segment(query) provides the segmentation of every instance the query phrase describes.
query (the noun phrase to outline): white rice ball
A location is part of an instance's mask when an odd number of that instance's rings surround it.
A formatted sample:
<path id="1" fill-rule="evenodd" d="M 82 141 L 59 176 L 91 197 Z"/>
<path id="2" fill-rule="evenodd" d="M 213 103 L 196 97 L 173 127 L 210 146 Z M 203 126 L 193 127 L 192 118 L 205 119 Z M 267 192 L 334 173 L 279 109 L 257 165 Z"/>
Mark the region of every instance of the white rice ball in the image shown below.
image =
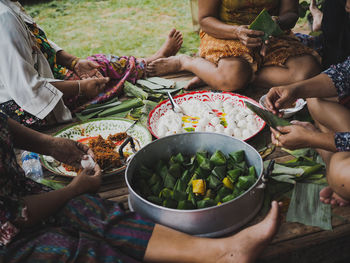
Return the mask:
<path id="1" fill-rule="evenodd" d="M 247 123 L 245 119 L 242 119 L 237 122 L 237 126 L 240 128 L 243 128 L 247 127 Z"/>
<path id="2" fill-rule="evenodd" d="M 242 135 L 241 130 L 238 128 L 236 128 L 236 130 L 235 128 L 233 132 L 234 136 L 235 137 L 240 138 Z"/>
<path id="3" fill-rule="evenodd" d="M 89 155 L 84 155 L 82 160 L 81 161 L 81 165 L 83 169 L 92 170 L 93 170 L 96 164 L 92 157 Z"/>
<path id="4" fill-rule="evenodd" d="M 215 130 L 220 133 L 224 132 L 224 128 L 225 129 L 223 125 L 219 124 L 218 124 L 216 125 L 215 126 Z"/>

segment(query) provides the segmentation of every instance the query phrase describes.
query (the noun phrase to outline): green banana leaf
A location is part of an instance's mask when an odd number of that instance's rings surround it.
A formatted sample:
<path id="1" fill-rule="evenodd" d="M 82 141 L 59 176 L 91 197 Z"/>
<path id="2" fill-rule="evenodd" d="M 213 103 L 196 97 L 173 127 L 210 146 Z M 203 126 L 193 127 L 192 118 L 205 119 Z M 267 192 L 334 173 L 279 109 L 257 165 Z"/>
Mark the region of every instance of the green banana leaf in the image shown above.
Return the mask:
<path id="1" fill-rule="evenodd" d="M 284 33 L 279 26 L 272 18 L 266 9 L 263 9 L 261 12 L 249 26 L 248 29 L 263 31 L 265 34 L 261 37 L 264 41 L 268 39 L 271 36 L 277 37 L 283 34 L 285 34 Z"/>
<path id="2" fill-rule="evenodd" d="M 291 200 L 287 214 L 286 222 L 298 222 L 303 224 L 308 225 L 319 227 L 326 230 L 332 230 L 331 219 L 331 205 L 327 205 L 322 203 L 319 198 L 319 191 L 325 186 L 314 184 L 297 183 L 294 188 Z"/>
<path id="3" fill-rule="evenodd" d="M 105 117 L 113 115 L 118 113 L 127 111 L 138 107 L 143 106 L 143 104 L 142 100 L 138 98 L 133 98 L 135 99 L 130 99 L 122 102 L 121 104 L 103 111 L 97 115 L 100 117 Z"/>
<path id="4" fill-rule="evenodd" d="M 152 78 L 147 78 L 146 80 L 155 84 L 163 86 L 168 89 L 170 89 L 174 87 L 175 87 L 175 81 L 168 79 L 157 77 L 150 77 Z"/>
<path id="5" fill-rule="evenodd" d="M 148 97 L 148 93 L 143 90 L 143 89 L 138 87 L 127 81 L 124 84 L 124 92 L 126 96 L 130 97 L 134 97 L 139 98 L 142 100 L 146 100 Z"/>
<path id="6" fill-rule="evenodd" d="M 288 126 L 292 124 L 288 121 L 277 116 L 272 113 L 257 106 L 247 101 L 245 101 L 246 106 L 252 111 L 255 113 L 261 118 L 271 127 L 275 129 L 277 129 L 278 126 Z"/>
<path id="7" fill-rule="evenodd" d="M 138 84 L 144 87 L 149 88 L 147 89 L 154 91 L 152 90 L 164 89 L 165 87 L 161 85 L 157 84 L 154 83 L 146 80 L 140 79 L 141 80 L 137 80 L 137 84 Z"/>

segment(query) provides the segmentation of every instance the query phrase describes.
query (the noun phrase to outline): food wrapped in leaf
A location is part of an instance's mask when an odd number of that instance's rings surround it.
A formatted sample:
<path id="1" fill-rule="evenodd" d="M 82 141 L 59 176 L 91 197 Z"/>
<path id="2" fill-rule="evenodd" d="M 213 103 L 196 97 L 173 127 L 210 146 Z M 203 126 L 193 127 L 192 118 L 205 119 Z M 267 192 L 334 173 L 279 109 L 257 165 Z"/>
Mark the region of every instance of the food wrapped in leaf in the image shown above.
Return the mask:
<path id="1" fill-rule="evenodd" d="M 163 200 L 159 197 L 157 196 L 149 196 L 148 195 L 147 200 L 158 205 L 162 205 Z"/>
<path id="2" fill-rule="evenodd" d="M 244 161 L 245 159 L 245 154 L 243 150 L 238 150 L 240 151 L 237 151 L 229 153 L 229 157 L 233 159 L 232 160 L 236 163 L 239 163 Z"/>
<path id="3" fill-rule="evenodd" d="M 253 104 L 247 101 L 245 103 L 248 108 L 255 113 L 261 118 L 271 127 L 275 129 L 277 129 L 278 126 L 288 126 L 292 124 L 288 121 L 279 117 L 276 115 Z"/>
<path id="4" fill-rule="evenodd" d="M 208 187 L 214 190 L 216 190 L 220 185 L 221 187 L 222 183 L 216 176 L 212 175 L 210 175 L 207 180 L 208 182 Z"/>
<path id="5" fill-rule="evenodd" d="M 163 188 L 160 193 L 159 196 L 160 198 L 164 199 L 168 199 L 172 197 L 173 193 L 173 191 L 172 190 L 167 188 Z"/>
<path id="6" fill-rule="evenodd" d="M 226 164 L 226 158 L 224 154 L 219 150 L 218 150 L 214 152 L 210 159 L 210 161 L 213 165 L 217 166 L 221 166 Z"/>
<path id="7" fill-rule="evenodd" d="M 268 40 L 270 35 L 271 36 L 277 37 L 283 34 L 285 34 L 284 33 L 279 26 L 272 18 L 266 9 L 263 9 L 262 11 L 248 27 L 249 29 L 263 31 L 265 34 L 261 37 L 263 41 Z"/>
<path id="8" fill-rule="evenodd" d="M 169 168 L 168 172 L 173 176 L 176 178 L 179 178 L 181 176 L 182 172 L 182 168 L 180 164 L 179 163 L 176 163 L 172 164 Z"/>
<path id="9" fill-rule="evenodd" d="M 187 200 L 187 196 L 186 192 L 183 192 L 175 190 L 174 189 L 172 198 L 177 201 L 182 201 Z"/>
<path id="10" fill-rule="evenodd" d="M 164 181 L 164 185 L 166 188 L 173 189 L 175 185 L 176 181 L 176 179 L 169 173 L 168 173 L 165 178 Z"/>
<path id="11" fill-rule="evenodd" d="M 233 184 L 234 183 L 235 183 L 240 175 L 242 174 L 242 169 L 236 168 L 237 169 L 230 170 L 227 172 L 227 176 Z"/>
<path id="12" fill-rule="evenodd" d="M 164 207 L 173 208 L 177 208 L 177 201 L 176 201 L 172 199 L 167 199 L 165 200 L 164 200 L 162 204 Z"/>
<path id="13" fill-rule="evenodd" d="M 194 209 L 196 208 L 192 203 L 191 201 L 185 200 L 183 201 L 179 201 L 178 204 L 177 209 L 187 210 L 190 209 Z"/>
<path id="14" fill-rule="evenodd" d="M 218 166 L 214 167 L 213 171 L 212 169 L 212 174 L 216 176 L 219 180 L 223 180 L 223 179 L 226 175 L 226 170 L 227 170 L 225 165 L 221 166 Z"/>
<path id="15" fill-rule="evenodd" d="M 200 208 L 204 208 L 214 206 L 216 205 L 215 201 L 211 199 L 205 199 L 197 202 L 197 207 Z"/>

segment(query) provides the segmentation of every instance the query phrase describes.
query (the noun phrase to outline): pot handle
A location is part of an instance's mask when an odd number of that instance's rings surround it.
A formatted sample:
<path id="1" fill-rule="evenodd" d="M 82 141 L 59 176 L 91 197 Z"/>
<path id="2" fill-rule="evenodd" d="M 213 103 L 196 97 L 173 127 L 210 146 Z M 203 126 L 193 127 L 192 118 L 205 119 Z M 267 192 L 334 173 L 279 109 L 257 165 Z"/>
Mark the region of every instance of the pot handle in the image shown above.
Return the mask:
<path id="1" fill-rule="evenodd" d="M 268 181 L 268 179 L 271 175 L 274 168 L 275 160 L 271 160 L 268 165 L 267 169 L 264 172 L 262 176 L 262 183 L 255 188 L 258 189 L 264 189 L 266 188 L 266 184 Z"/>

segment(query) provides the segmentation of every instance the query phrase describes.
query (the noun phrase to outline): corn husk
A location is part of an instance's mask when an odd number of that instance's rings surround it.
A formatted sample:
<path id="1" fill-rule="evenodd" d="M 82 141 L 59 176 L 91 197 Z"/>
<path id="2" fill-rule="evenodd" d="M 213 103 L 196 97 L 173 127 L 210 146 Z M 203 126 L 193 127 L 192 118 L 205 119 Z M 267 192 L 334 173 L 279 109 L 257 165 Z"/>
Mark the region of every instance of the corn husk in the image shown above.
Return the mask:
<path id="1" fill-rule="evenodd" d="M 288 121 L 277 116 L 272 113 L 257 106 L 247 101 L 245 101 L 246 106 L 252 111 L 255 113 L 261 118 L 271 127 L 275 129 L 277 129 L 278 126 L 288 126 L 292 124 Z"/>
<path id="2" fill-rule="evenodd" d="M 326 230 L 332 230 L 331 219 L 331 205 L 327 205 L 322 203 L 319 198 L 319 192 L 324 186 L 316 184 L 297 183 L 294 188 L 291 200 L 287 214 L 286 222 L 298 222 L 303 224 L 308 225 L 319 227 Z"/>
<path id="3" fill-rule="evenodd" d="M 264 41 L 270 38 L 268 36 L 272 36 L 276 37 L 281 35 L 284 34 L 284 33 L 279 26 L 272 18 L 266 9 L 263 9 L 261 12 L 249 26 L 248 29 L 263 31 L 265 34 L 261 37 Z"/>

